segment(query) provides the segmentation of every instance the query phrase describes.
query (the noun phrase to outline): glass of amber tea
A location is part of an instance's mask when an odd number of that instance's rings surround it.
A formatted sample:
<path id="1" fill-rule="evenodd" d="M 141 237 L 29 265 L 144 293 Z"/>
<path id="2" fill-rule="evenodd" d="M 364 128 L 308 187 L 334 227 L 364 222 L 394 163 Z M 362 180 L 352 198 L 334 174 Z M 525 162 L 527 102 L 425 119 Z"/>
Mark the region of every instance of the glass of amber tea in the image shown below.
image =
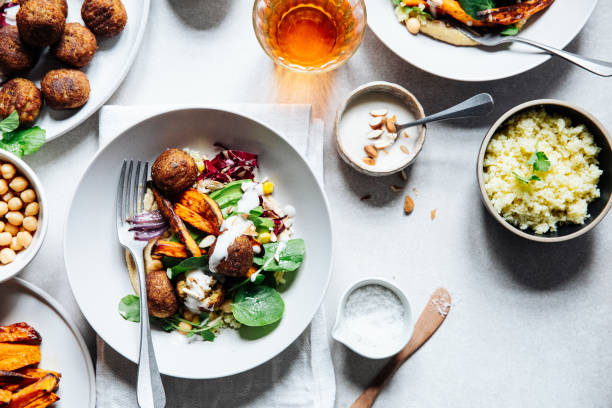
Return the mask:
<path id="1" fill-rule="evenodd" d="M 256 35 L 265 52 L 278 64 L 290 69 L 307 72 L 320 72 L 335 69 L 352 56 L 358 48 L 362 40 L 366 24 L 366 13 L 364 0 L 255 0 L 253 12 L 253 22 Z"/>

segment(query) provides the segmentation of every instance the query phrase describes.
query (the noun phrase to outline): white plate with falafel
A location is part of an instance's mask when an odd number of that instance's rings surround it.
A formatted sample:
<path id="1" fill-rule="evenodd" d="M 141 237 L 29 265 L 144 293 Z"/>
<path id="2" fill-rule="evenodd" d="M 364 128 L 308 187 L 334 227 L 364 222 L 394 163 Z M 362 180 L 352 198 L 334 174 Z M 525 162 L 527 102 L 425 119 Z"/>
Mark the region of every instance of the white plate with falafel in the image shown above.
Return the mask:
<path id="1" fill-rule="evenodd" d="M 493 30 L 503 35 L 519 35 L 558 48 L 564 48 L 573 40 L 587 23 L 598 0 L 522 0 L 365 0 L 368 13 L 368 25 L 383 43 L 402 59 L 419 68 L 437 76 L 460 81 L 488 81 L 510 77 L 530 70 L 549 60 L 551 56 L 533 48 L 517 44 L 506 47 L 487 48 L 478 46 L 455 28 L 453 24 L 463 24 L 473 30 Z M 597 58 L 595 50 L 586 50 L 585 55 Z"/>
<path id="2" fill-rule="evenodd" d="M 143 252 L 153 341 L 159 367 L 162 374 L 191 379 L 218 378 L 242 372 L 261 364 L 279 354 L 303 332 L 321 304 L 331 275 L 332 245 L 330 214 L 324 192 L 303 157 L 275 131 L 256 121 L 233 112 L 202 108 L 172 110 L 146 120 L 129 129 L 100 151 L 82 177 L 72 202 L 65 227 L 64 254 L 69 282 L 82 312 L 96 332 L 114 349 L 135 363 L 138 359 L 140 310 L 135 269 L 118 242 L 115 221 L 115 194 L 121 174 L 131 172 L 124 159 L 141 161 L 140 170 L 148 162 L 152 173 L 141 200 L 146 211 L 129 217 L 135 239 L 149 241 Z"/>
<path id="3" fill-rule="evenodd" d="M 129 71 L 141 42 L 147 22 L 150 0 L 129 1 L 111 0 L 0 0 L 0 80 L 3 84 L 0 94 L 0 119 L 7 117 L 14 109 L 18 111 L 22 128 L 37 126 L 45 130 L 47 141 L 53 140 L 79 125 L 99 109 L 112 95 Z"/>

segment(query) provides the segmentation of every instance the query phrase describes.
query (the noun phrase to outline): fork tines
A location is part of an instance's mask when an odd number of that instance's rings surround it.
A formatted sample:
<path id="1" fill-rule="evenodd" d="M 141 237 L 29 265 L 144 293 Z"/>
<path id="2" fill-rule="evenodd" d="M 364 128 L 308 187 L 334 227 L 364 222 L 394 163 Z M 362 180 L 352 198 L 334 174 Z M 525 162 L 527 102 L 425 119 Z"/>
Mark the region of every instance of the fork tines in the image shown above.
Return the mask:
<path id="1" fill-rule="evenodd" d="M 148 176 L 148 162 L 144 162 L 144 167 L 142 161 L 124 160 L 120 174 L 117 192 L 116 205 L 117 227 L 120 228 L 126 220 L 143 211 L 144 207 L 144 199 L 146 192 L 146 184 Z"/>

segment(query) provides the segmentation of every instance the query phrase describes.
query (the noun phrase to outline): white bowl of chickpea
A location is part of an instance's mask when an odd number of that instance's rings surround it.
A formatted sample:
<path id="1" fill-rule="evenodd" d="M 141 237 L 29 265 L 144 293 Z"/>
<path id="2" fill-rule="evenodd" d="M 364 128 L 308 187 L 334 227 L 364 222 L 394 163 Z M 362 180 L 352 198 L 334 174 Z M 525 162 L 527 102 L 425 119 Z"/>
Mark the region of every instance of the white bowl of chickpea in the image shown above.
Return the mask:
<path id="1" fill-rule="evenodd" d="M 40 181 L 34 172 L 23 160 L 8 152 L 0 149 L 0 283 L 20 273 L 31 261 L 40 249 L 47 230 L 46 203 L 46 197 Z"/>

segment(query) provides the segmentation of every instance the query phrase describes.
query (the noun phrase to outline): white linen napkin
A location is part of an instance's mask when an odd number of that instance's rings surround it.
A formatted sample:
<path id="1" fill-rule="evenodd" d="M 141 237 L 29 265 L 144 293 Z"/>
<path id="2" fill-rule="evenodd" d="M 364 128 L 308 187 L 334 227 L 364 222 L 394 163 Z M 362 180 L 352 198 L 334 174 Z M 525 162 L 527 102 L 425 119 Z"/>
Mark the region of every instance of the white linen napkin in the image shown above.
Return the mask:
<path id="1" fill-rule="evenodd" d="M 244 373 L 221 379 L 198 381 L 163 376 L 168 408 L 206 407 L 217 408 L 244 407 L 261 408 L 303 407 L 330 408 L 334 405 L 336 386 L 328 339 L 325 313 L 322 307 L 316 314 L 311 324 L 290 346 L 275 358 L 260 366 Z M 311 110 L 310 105 L 227 104 L 210 106 L 242 113 L 268 124 L 275 129 L 301 152 L 305 154 L 316 175 L 323 181 L 323 121 L 310 119 Z M 97 362 L 96 366 L 97 408 L 112 408 L 137 407 L 135 386 L 138 366 L 121 356 L 98 337 L 97 342 Z M 100 110 L 99 143 L 102 147 L 137 122 L 176 107 L 162 106 L 105 106 Z"/>

